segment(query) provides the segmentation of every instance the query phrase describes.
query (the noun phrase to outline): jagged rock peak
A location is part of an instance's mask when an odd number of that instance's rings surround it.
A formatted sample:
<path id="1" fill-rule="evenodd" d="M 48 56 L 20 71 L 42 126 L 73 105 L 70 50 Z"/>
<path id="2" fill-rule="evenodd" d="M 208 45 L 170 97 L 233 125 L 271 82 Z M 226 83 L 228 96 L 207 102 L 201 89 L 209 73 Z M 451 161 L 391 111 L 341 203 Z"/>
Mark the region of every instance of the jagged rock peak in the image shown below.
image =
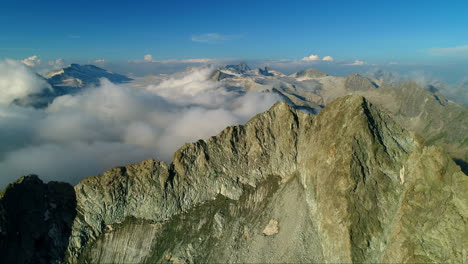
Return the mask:
<path id="1" fill-rule="evenodd" d="M 350 91 L 364 91 L 371 90 L 377 88 L 378 88 L 378 86 L 375 82 L 368 78 L 356 73 L 353 74 L 348 76 L 347 76 L 345 80 L 345 88 Z"/>
<path id="2" fill-rule="evenodd" d="M 251 70 L 251 68 L 245 63 L 240 63 L 236 65 L 227 65 L 226 68 L 236 73 L 240 74 L 244 74 Z"/>
<path id="3" fill-rule="evenodd" d="M 463 262 L 464 238 L 462 230 L 467 222 L 468 180 L 446 154 L 437 148 L 423 146 L 417 136 L 403 129 L 384 113 L 361 96 L 351 95 L 333 101 L 316 116 L 293 109 L 284 102 L 277 103 L 267 111 L 256 116 L 244 125 L 228 127 L 216 136 L 185 145 L 176 152 L 171 165 L 151 159 L 139 163 L 112 169 L 101 175 L 87 178 L 75 187 L 77 202 L 77 215 L 73 223 L 66 259 L 70 262 L 111 263 L 181 261 L 189 263 L 206 262 L 330 262 L 334 263 L 431 262 Z M 130 250 L 128 245 L 142 245 Z M 430 231 L 421 223 L 426 223 L 431 227 Z"/>
<path id="4" fill-rule="evenodd" d="M 22 177 L 15 182 L 7 186 L 5 190 L 0 195 L 0 253 L 2 257 L 2 262 L 9 263 L 60 263 L 65 257 L 65 253 L 71 233 L 71 226 L 76 215 L 76 200 L 73 187 L 66 183 L 49 182 L 45 185 L 35 174 Z"/>
<path id="5" fill-rule="evenodd" d="M 274 74 L 270 72 L 270 68 L 267 66 L 266 66 L 262 69 L 263 68 L 258 68 L 258 72 L 260 75 L 267 76 L 274 76 Z"/>

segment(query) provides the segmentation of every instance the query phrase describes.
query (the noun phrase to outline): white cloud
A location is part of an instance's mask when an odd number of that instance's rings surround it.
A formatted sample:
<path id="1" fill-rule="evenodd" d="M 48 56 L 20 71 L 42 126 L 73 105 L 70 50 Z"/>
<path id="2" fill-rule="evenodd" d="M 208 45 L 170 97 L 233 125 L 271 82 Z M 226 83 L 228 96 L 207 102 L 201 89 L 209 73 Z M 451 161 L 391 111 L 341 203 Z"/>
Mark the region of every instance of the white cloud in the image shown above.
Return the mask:
<path id="1" fill-rule="evenodd" d="M 331 62 L 334 61 L 334 58 L 330 56 L 325 56 L 325 58 L 324 56 L 322 60 L 325 61 Z"/>
<path id="2" fill-rule="evenodd" d="M 25 59 L 21 60 L 21 64 L 22 63 L 30 67 L 34 67 L 41 63 L 41 61 L 38 56 L 34 55 L 34 56 L 29 57 Z"/>
<path id="3" fill-rule="evenodd" d="M 93 62 L 96 63 L 103 63 L 106 61 L 103 59 L 97 59 Z"/>
<path id="4" fill-rule="evenodd" d="M 23 64 L 16 61 L 10 60 L 0 61 L 0 104 L 8 104 L 12 102 L 16 99 L 24 97 L 30 94 L 37 93 L 45 88 L 49 87 L 46 81 L 42 79 L 33 72 L 27 67 Z"/>
<path id="5" fill-rule="evenodd" d="M 216 59 L 204 58 L 182 59 L 177 59 L 159 60 L 155 60 L 151 57 L 153 56 L 149 54 L 144 56 L 144 60 L 129 60 L 128 63 L 142 63 L 151 62 L 154 64 L 158 63 L 161 64 L 180 64 L 180 65 L 184 64 L 188 65 L 193 64 L 191 65 L 198 64 L 221 63 L 225 61 L 231 61 L 236 59 Z M 104 62 L 104 60 L 100 61 L 101 60 L 98 60 L 94 63 Z"/>
<path id="6" fill-rule="evenodd" d="M 346 65 L 355 66 L 362 66 L 367 64 L 363 61 L 359 60 L 355 60 L 353 63 L 349 64 Z"/>
<path id="7" fill-rule="evenodd" d="M 153 56 L 151 54 L 147 54 L 145 55 L 144 56 L 144 61 L 149 62 L 153 62 L 154 60 L 153 61 Z"/>
<path id="8" fill-rule="evenodd" d="M 302 58 L 303 61 L 319 61 L 320 59 L 321 58 L 317 55 L 310 55 L 310 56 Z"/>
<path id="9" fill-rule="evenodd" d="M 100 86 L 82 92 L 73 96 L 67 95 L 56 98 L 50 106 L 43 110 L 21 108 L 13 105 L 0 105 L 0 172 L 0 187 L 24 174 L 37 173 L 45 180 L 59 180 L 76 183 L 84 177 L 98 174 L 111 167 L 123 165 L 153 157 L 161 160 L 169 161 L 176 150 L 185 143 L 215 135 L 227 126 L 244 123 L 254 115 L 268 109 L 279 98 L 273 93 L 249 92 L 242 94 L 231 92 L 219 82 L 209 81 L 214 69 L 209 67 L 200 67 L 190 69 L 184 72 L 166 76 L 158 76 L 162 80 L 140 86 L 116 85 L 103 79 Z M 13 72 L 9 73 L 20 79 L 25 79 Z M 1 81 L 6 76 L 0 76 Z M 18 87 L 13 82 L 12 87 Z"/>
<path id="10" fill-rule="evenodd" d="M 436 56 L 464 56 L 468 55 L 468 45 L 463 45 L 465 46 L 446 47 L 438 48 L 432 48 L 428 50 L 429 53 Z"/>

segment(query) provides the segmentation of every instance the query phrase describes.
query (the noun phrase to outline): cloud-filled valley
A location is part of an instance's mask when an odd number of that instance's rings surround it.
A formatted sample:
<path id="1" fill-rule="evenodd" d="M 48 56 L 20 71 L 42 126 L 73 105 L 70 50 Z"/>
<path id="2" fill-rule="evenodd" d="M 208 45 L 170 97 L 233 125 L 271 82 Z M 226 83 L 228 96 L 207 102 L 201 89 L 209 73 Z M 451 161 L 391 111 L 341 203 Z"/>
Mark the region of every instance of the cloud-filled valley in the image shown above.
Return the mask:
<path id="1" fill-rule="evenodd" d="M 151 157 L 170 162 L 173 152 L 185 143 L 215 135 L 227 126 L 244 123 L 255 114 L 266 110 L 280 98 L 273 94 L 255 91 L 243 93 L 231 91 L 217 82 L 208 80 L 214 69 L 210 67 L 199 67 L 138 85 L 124 84 L 114 84 L 102 78 L 100 85 L 83 89 L 79 94 L 58 96 L 47 108 L 41 109 L 21 107 L 11 103 L 13 100 L 48 88 L 46 82 L 25 66 L 15 62 L 7 61 L 0 64 L 5 75 L 0 76 L 0 87 L 3 92 L 0 96 L 0 143 L 2 147 L 0 154 L 1 185 L 3 186 L 23 175 L 34 173 L 40 175 L 45 181 L 56 180 L 76 183 L 84 177 L 98 174 L 112 167 L 140 161 Z"/>
<path id="2" fill-rule="evenodd" d="M 173 154 L 183 144 L 215 135 L 227 126 L 244 123 L 256 114 L 265 111 L 281 98 L 275 93 L 261 92 L 280 84 L 278 80 L 289 80 L 287 76 L 262 79 L 253 89 L 235 89 L 225 82 L 212 80 L 213 73 L 223 61 L 207 61 L 213 65 L 183 61 L 156 61 L 148 56 L 148 60 L 120 64 L 121 69 L 131 69 L 134 65 L 139 72 L 130 83 L 113 83 L 104 78 L 99 81 L 81 88 L 78 93 L 57 96 L 46 108 L 19 107 L 14 101 L 45 90 L 53 89 L 46 79 L 35 73 L 39 69 L 15 60 L 5 60 L 0 62 L 0 141 L 1 147 L 0 152 L 0 187 L 26 174 L 39 174 L 43 180 L 57 180 L 76 183 L 84 177 L 98 174 L 110 168 L 152 158 L 170 162 Z M 343 76 L 357 71 L 366 76 L 389 83 L 399 83 L 412 80 L 424 87 L 435 87 L 447 98 L 468 105 L 467 82 L 460 81 L 456 84 L 444 84 L 428 71 L 415 71 L 399 65 L 388 66 L 382 70 L 373 65 L 353 66 L 329 61 L 250 61 L 251 66 L 260 67 L 269 66 L 287 73 L 312 67 L 325 70 L 329 74 Z M 155 67 L 170 68 L 172 73 L 153 75 L 145 75 L 155 71 Z M 65 62 L 59 59 L 48 65 L 49 69 L 56 69 Z M 116 65 L 99 62 L 111 68 Z M 46 68 L 39 68 L 40 73 L 46 73 Z M 240 82 L 240 86 L 250 84 Z"/>

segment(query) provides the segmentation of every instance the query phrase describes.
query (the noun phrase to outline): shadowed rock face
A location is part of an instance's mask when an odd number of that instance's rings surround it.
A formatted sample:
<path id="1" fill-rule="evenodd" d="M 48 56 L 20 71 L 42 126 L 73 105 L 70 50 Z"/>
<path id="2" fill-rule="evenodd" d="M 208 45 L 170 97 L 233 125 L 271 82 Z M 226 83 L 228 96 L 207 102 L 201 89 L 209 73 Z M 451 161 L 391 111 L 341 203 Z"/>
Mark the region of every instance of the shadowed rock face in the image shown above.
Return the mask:
<path id="1" fill-rule="evenodd" d="M 48 74 L 53 76 L 47 79 L 49 83 L 54 86 L 79 87 L 90 85 L 99 85 L 99 78 L 105 78 L 114 83 L 122 83 L 127 82 L 133 80 L 123 75 L 112 73 L 100 68 L 93 65 L 84 65 L 72 64 L 68 67 L 64 68 L 56 73 Z"/>
<path id="2" fill-rule="evenodd" d="M 346 96 L 331 103 L 316 116 L 294 110 L 283 102 L 275 104 L 270 110 L 251 119 L 246 125 L 229 127 L 216 136 L 184 146 L 176 152 L 170 165 L 152 160 L 112 169 L 101 175 L 85 179 L 75 187 L 77 215 L 74 220 L 65 258 L 70 263 L 146 263 L 167 262 L 178 263 L 217 262 L 309 262 L 349 263 L 406 262 L 462 262 L 467 258 L 465 253 L 468 211 L 468 180 L 453 161 L 440 148 L 424 146 L 419 138 L 403 129 L 361 96 Z"/>
<path id="3" fill-rule="evenodd" d="M 45 185 L 37 176 L 26 176 L 21 178 L 16 182 L 8 186 L 0 197 L 0 253 L 2 257 L 2 263 L 53 263 L 63 261 L 69 238 L 71 232 L 71 226 L 76 214 L 76 200 L 74 190 L 71 185 L 64 183 L 51 182 Z"/>
<path id="4" fill-rule="evenodd" d="M 351 75 L 346 77 L 344 87 L 349 91 L 356 91 L 363 90 L 361 91 L 371 90 L 377 88 L 377 85 L 374 83 L 369 79 L 358 74 L 353 74 Z"/>
<path id="5" fill-rule="evenodd" d="M 245 63 L 241 63 L 237 65 L 227 65 L 226 68 L 237 73 L 242 74 L 246 73 L 251 70 L 249 66 Z"/>

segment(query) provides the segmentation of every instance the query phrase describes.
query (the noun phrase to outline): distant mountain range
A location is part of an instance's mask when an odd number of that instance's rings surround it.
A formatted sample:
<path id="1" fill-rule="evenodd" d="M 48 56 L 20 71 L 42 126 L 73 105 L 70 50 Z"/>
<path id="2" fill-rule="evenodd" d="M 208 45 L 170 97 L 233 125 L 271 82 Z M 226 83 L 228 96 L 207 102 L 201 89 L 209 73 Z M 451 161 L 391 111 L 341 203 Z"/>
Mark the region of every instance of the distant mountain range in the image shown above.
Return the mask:
<path id="1" fill-rule="evenodd" d="M 40 77 L 45 79 L 51 86 L 52 90 L 45 89 L 40 93 L 31 95 L 25 98 L 20 98 L 15 101 L 16 104 L 27 106 L 33 106 L 37 108 L 41 108 L 45 107 L 53 101 L 56 97 L 68 94 L 74 94 L 87 87 L 99 85 L 100 78 L 105 78 L 114 83 L 123 83 L 131 81 L 132 79 L 123 75 L 113 73 L 93 65 L 87 65 L 71 64 L 70 66 L 62 69 L 51 71 Z"/>
<path id="2" fill-rule="evenodd" d="M 243 92 L 260 89 L 265 92 L 274 92 L 290 105 L 296 108 L 316 114 L 324 107 L 334 99 L 350 94 L 357 94 L 363 96 L 389 113 L 400 125 L 420 135 L 430 144 L 442 145 L 468 174 L 468 108 L 448 100 L 441 94 L 435 86 L 422 87 L 414 82 L 408 82 L 400 84 L 389 84 L 380 79 L 375 79 L 356 74 L 343 77 L 330 76 L 316 69 L 308 69 L 287 75 L 269 68 L 251 69 L 245 62 L 237 65 L 227 65 L 213 70 L 210 79 L 216 82 L 220 82 L 231 91 Z M 31 105 L 35 107 L 45 107 L 53 101 L 56 97 L 67 94 L 74 94 L 86 88 L 98 85 L 101 78 L 105 78 L 114 83 L 128 83 L 132 85 L 134 80 L 126 76 L 110 72 L 93 65 L 84 65 L 72 64 L 68 67 L 47 73 L 44 77 L 52 87 L 52 91 L 45 89 L 42 93 L 15 100 L 18 105 Z"/>
<path id="3" fill-rule="evenodd" d="M 278 94 L 289 104 L 296 108 L 315 113 L 337 98 L 350 94 L 357 94 L 363 96 L 386 111 L 401 125 L 407 129 L 415 132 L 425 139 L 427 143 L 441 145 L 447 150 L 467 174 L 468 172 L 468 108 L 446 99 L 435 86 L 422 87 L 414 82 L 407 82 L 400 84 L 390 84 L 378 79 L 374 79 L 357 74 L 341 77 L 330 76 L 315 69 L 307 69 L 287 76 L 279 72 L 268 69 L 259 69 L 240 72 L 233 66 L 220 68 L 213 73 L 213 80 L 222 82 L 229 87 L 246 90 L 262 89 L 266 86 L 273 86 L 266 91 Z M 239 68 L 250 69 L 243 65 Z"/>

